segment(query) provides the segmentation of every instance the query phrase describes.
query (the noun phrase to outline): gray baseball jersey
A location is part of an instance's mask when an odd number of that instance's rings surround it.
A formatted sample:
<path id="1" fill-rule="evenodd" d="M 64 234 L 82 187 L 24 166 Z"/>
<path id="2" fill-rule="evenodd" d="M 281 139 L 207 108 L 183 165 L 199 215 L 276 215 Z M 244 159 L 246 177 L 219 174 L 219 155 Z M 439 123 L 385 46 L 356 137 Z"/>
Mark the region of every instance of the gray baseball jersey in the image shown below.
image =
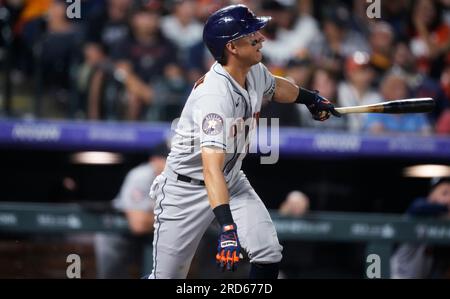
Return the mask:
<path id="1" fill-rule="evenodd" d="M 275 88 L 275 81 L 273 76 L 262 63 L 252 66 L 247 76 L 247 89 L 242 88 L 224 69 L 221 64 L 215 62 L 207 74 L 196 83 L 185 105 L 175 131 L 175 135 L 172 141 L 172 148 L 167 160 L 168 165 L 171 169 L 179 174 L 185 175 L 198 180 L 203 180 L 201 156 L 201 146 L 212 146 L 221 148 L 227 151 L 224 169 L 225 178 L 228 183 L 238 174 L 252 134 L 250 131 L 254 126 L 260 111 L 263 97 L 271 97 Z"/>
<path id="2" fill-rule="evenodd" d="M 153 182 L 156 176 L 153 168 L 148 162 L 143 164 L 139 165 L 128 172 L 122 185 L 119 193 L 113 201 L 113 207 L 118 210 L 122 211 L 131 210 L 137 210 L 153 212 L 154 206 L 154 200 L 152 200 L 148 197 L 149 187 Z"/>
<path id="3" fill-rule="evenodd" d="M 204 233 L 215 218 L 209 203 L 205 186 L 193 182 L 192 179 L 203 180 L 203 172 L 201 156 L 201 146 L 211 146 L 226 149 L 226 158 L 223 171 L 229 189 L 230 207 L 242 248 L 246 251 L 251 263 L 275 263 L 281 260 L 282 247 L 279 243 L 276 232 L 267 209 L 240 169 L 251 135 L 250 131 L 254 126 L 259 114 L 263 97 L 273 95 L 276 81 L 263 64 L 253 65 L 246 78 L 246 89 L 242 88 L 226 71 L 219 63 L 215 63 L 207 74 L 197 82 L 186 103 L 176 128 L 165 170 L 155 180 L 150 189 L 150 197 L 155 199 L 155 218 L 153 262 L 153 270 L 149 278 L 186 278 L 192 258 Z M 181 180 L 179 175 L 190 177 L 191 181 Z"/>

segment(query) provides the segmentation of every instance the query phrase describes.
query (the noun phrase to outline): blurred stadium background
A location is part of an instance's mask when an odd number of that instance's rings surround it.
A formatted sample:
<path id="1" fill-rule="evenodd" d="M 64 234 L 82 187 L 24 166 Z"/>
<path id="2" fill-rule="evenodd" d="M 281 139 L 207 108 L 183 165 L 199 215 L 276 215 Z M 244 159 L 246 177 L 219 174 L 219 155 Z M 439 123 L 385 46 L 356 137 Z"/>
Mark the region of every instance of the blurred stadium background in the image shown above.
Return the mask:
<path id="1" fill-rule="evenodd" d="M 65 278 L 68 254 L 78 254 L 81 259 L 81 278 L 101 277 L 95 239 L 99 232 L 130 235 L 124 212 L 111 204 L 129 171 L 147 160 L 155 146 L 170 136 L 170 123 L 180 112 L 193 84 L 214 62 L 201 41 L 203 23 L 211 12 L 230 3 L 245 3 L 259 15 L 271 15 L 274 19 L 265 29 L 264 62 L 274 74 L 289 77 L 301 86 L 318 90 L 338 106 L 356 105 L 409 97 L 433 97 L 438 105 L 433 113 L 401 116 L 355 115 L 322 123 L 313 122 L 304 107 L 270 103 L 264 106 L 261 117 L 280 118 L 280 161 L 274 165 L 260 165 L 258 155 L 249 155 L 243 169 L 273 215 L 285 253 L 282 278 L 365 278 L 368 253 L 381 255 L 382 277 L 392 277 L 390 257 L 406 242 L 413 243 L 411 257 L 396 262 L 406 267 L 431 260 L 432 266 L 416 277 L 450 277 L 450 222 L 446 219 L 450 205 L 450 191 L 444 191 L 437 210 L 412 209 L 418 198 L 429 198 L 436 178 L 450 176 L 450 0 L 315 1 L 309 0 L 247 1 L 201 0 L 160 1 L 156 0 L 0 0 L 0 278 Z M 216 273 L 213 262 L 215 236 L 206 235 L 197 254 L 211 259 L 195 259 L 189 277 L 246 277 L 245 265 L 234 275 Z M 123 261 L 128 277 L 138 278 L 151 267 L 151 234 L 142 234 L 133 241 L 143 244 L 142 259 L 134 263 Z M 376 11 L 379 2 L 379 18 L 369 18 L 366 11 Z M 130 259 L 139 255 L 124 249 Z M 77 13 L 68 17 L 67 10 Z"/>

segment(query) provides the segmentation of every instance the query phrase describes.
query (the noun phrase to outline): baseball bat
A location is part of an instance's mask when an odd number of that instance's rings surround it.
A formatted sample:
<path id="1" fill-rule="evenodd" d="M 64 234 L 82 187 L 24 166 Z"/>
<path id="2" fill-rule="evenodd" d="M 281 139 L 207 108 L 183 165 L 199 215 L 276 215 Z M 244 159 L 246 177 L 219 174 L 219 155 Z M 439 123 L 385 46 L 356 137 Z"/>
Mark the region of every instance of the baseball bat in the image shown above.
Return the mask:
<path id="1" fill-rule="evenodd" d="M 435 101 L 431 98 L 414 98 L 412 99 L 406 99 L 383 102 L 369 105 L 365 105 L 345 107 L 335 108 L 338 112 L 342 114 L 357 113 L 390 113 L 394 114 L 405 113 L 419 113 L 430 112 L 434 109 L 435 105 Z"/>

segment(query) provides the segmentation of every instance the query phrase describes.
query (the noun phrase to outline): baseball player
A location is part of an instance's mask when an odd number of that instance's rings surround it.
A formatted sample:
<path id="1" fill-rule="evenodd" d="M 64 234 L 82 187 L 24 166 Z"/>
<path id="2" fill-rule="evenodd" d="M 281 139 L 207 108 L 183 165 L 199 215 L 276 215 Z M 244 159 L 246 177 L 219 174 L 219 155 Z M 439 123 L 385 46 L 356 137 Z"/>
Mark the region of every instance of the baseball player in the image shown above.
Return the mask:
<path id="1" fill-rule="evenodd" d="M 143 259 L 144 249 L 149 240 L 149 234 L 153 232 L 154 213 L 153 213 L 155 202 L 148 198 L 148 190 L 157 175 L 161 173 L 165 167 L 167 154 L 169 150 L 167 144 L 164 142 L 154 147 L 148 161 L 137 166 L 130 170 L 127 175 L 116 198 L 112 202 L 112 207 L 115 211 L 123 213 L 127 218 L 131 234 L 96 233 L 95 238 L 95 249 L 97 268 L 97 278 L 131 278 L 129 271 L 129 266 L 135 263 L 142 264 Z"/>
<path id="2" fill-rule="evenodd" d="M 244 5 L 231 5 L 215 12 L 208 18 L 203 31 L 203 39 L 207 47 L 217 61 L 205 75 L 196 82 L 186 103 L 176 127 L 165 169 L 155 180 L 151 187 L 150 196 L 156 200 L 154 237 L 153 270 L 148 278 L 186 278 L 191 261 L 202 236 L 215 218 L 220 225 L 216 260 L 222 270 L 235 270 L 240 258 L 241 248 L 247 252 L 251 265 L 250 278 L 278 278 L 278 263 L 282 258 L 282 247 L 279 243 L 273 223 L 265 206 L 240 169 L 248 147 L 249 139 L 259 114 L 263 97 L 282 103 L 299 103 L 306 104 L 314 119 L 323 121 L 330 117 L 330 113 L 339 116 L 331 103 L 315 92 L 300 88 L 286 79 L 272 75 L 261 62 L 262 56 L 261 50 L 265 37 L 258 31 L 270 21 L 271 17 L 258 17 Z"/>

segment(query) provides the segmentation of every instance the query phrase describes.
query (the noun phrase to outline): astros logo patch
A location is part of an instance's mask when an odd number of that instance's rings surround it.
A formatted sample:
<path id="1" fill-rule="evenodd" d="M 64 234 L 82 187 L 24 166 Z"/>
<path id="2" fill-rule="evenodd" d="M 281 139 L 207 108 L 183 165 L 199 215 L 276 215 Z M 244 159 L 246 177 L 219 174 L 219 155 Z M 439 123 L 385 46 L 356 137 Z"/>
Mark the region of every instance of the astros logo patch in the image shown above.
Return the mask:
<path id="1" fill-rule="evenodd" d="M 210 135 L 216 135 L 222 132 L 223 128 L 223 120 L 221 116 L 215 113 L 210 113 L 204 117 L 202 124 L 202 129 L 205 134 Z"/>

